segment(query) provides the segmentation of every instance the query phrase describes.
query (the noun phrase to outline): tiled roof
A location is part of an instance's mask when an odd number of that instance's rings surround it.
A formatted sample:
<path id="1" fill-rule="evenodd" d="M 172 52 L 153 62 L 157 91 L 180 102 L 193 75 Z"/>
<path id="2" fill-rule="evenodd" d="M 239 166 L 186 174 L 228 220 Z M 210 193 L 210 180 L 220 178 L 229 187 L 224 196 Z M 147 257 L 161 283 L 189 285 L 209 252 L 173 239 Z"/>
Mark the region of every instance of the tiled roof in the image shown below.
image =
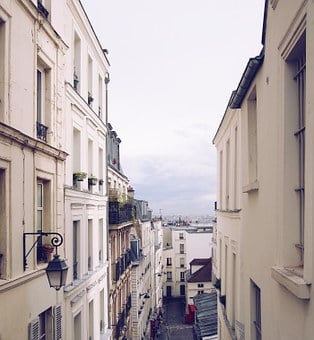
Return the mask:
<path id="1" fill-rule="evenodd" d="M 197 310 L 196 313 L 196 321 L 194 326 L 194 330 L 198 340 L 204 338 L 202 337 L 217 335 L 217 296 L 216 291 L 212 293 L 206 293 L 197 295 L 193 297 L 193 300 Z"/>
<path id="2" fill-rule="evenodd" d="M 212 265 L 211 258 L 209 259 L 205 259 L 207 260 L 200 269 L 195 272 L 194 273 L 187 276 L 187 282 L 209 282 L 211 281 L 212 271 Z"/>
<path id="3" fill-rule="evenodd" d="M 208 261 L 211 261 L 211 258 L 197 258 L 193 259 L 190 263 L 190 265 L 203 265 L 208 263 Z"/>

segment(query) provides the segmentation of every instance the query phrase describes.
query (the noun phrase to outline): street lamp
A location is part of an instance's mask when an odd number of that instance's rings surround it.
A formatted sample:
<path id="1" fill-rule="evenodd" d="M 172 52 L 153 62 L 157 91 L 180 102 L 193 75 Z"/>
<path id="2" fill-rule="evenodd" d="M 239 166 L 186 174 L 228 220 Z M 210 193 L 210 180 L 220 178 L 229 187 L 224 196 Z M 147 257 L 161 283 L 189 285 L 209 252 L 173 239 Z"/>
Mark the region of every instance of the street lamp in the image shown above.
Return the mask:
<path id="1" fill-rule="evenodd" d="M 27 257 L 35 246 L 43 236 L 54 235 L 51 239 L 51 245 L 55 247 L 55 252 L 53 260 L 49 261 L 46 271 L 47 276 L 50 287 L 54 288 L 59 291 L 61 287 L 65 285 L 68 267 L 63 259 L 61 260 L 57 252 L 57 248 L 63 243 L 63 238 L 61 234 L 56 232 L 36 232 L 34 233 L 23 233 L 23 265 L 25 270 L 27 266 Z M 38 237 L 29 250 L 26 254 L 26 236 L 30 235 L 38 235 Z"/>

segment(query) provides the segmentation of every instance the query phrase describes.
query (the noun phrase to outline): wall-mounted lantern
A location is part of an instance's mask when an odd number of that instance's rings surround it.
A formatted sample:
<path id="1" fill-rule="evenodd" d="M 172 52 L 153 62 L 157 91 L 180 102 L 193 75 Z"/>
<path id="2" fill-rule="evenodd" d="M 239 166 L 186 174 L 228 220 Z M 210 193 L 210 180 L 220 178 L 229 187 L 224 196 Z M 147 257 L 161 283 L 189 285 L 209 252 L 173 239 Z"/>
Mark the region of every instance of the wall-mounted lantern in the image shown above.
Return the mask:
<path id="1" fill-rule="evenodd" d="M 43 236 L 54 235 L 51 239 L 51 244 L 55 249 L 54 259 L 50 261 L 46 269 L 47 278 L 48 278 L 49 285 L 59 291 L 61 287 L 65 285 L 68 268 L 64 260 L 59 258 L 59 256 L 57 252 L 57 248 L 63 243 L 63 238 L 61 234 L 56 232 L 35 232 L 33 233 L 23 233 L 23 266 L 25 272 L 27 265 L 27 258 L 30 253 L 38 242 L 40 241 Z M 30 235 L 38 235 L 37 239 L 33 244 L 28 252 L 26 252 L 26 237 Z"/>

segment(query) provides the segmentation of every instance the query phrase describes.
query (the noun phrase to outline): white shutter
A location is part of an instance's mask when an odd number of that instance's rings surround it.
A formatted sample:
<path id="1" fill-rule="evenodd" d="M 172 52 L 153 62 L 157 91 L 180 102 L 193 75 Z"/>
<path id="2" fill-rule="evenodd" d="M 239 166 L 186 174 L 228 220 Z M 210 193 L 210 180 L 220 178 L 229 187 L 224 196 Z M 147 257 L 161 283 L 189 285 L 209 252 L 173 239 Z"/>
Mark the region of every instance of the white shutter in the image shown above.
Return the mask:
<path id="1" fill-rule="evenodd" d="M 29 324 L 29 340 L 39 340 L 39 320 L 38 318 L 34 320 Z"/>
<path id="2" fill-rule="evenodd" d="M 54 307 L 54 339 L 57 340 L 62 340 L 62 309 L 61 305 L 58 305 Z"/>

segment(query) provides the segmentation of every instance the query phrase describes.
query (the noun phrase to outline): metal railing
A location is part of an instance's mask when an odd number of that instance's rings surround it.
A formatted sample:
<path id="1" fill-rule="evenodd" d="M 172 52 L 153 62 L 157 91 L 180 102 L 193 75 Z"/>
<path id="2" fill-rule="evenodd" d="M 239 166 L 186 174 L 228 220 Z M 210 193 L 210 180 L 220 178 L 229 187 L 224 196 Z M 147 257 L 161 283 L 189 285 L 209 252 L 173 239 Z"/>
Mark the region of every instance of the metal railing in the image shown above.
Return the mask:
<path id="1" fill-rule="evenodd" d="M 127 203 L 121 206 L 119 202 L 109 202 L 109 224 L 115 225 L 134 220 L 133 219 L 133 207 L 132 205 Z"/>
<path id="2" fill-rule="evenodd" d="M 44 125 L 37 121 L 37 125 L 36 123 L 37 129 L 37 138 L 46 142 L 47 142 L 47 135 L 48 127 Z"/>

